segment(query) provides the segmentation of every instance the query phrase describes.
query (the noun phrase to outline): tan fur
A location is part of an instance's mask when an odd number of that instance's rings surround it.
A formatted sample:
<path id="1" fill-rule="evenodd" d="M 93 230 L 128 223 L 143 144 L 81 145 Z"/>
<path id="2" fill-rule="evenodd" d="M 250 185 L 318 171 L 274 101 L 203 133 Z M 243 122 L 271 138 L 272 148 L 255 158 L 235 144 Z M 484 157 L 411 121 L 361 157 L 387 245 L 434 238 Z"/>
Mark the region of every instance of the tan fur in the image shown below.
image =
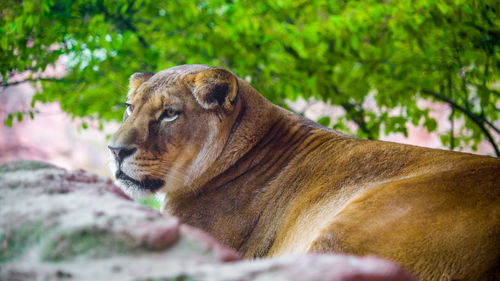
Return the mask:
<path id="1" fill-rule="evenodd" d="M 150 179 L 164 180 L 164 184 L 154 192 L 166 198 L 165 212 L 180 217 L 184 222 L 203 229 L 249 258 L 279 255 L 296 252 L 336 252 L 363 255 L 377 255 L 398 262 L 422 280 L 498 280 L 500 233 L 500 160 L 495 158 L 384 142 L 355 139 L 325 128 L 271 104 L 247 83 L 225 70 L 198 65 L 184 65 L 165 70 L 139 83 L 131 83 L 129 102 L 134 105 L 134 112 L 128 116 L 112 140 L 111 146 L 137 147 L 137 152 L 124 160 L 121 169 L 140 184 L 117 180 L 130 194 L 145 193 Z M 178 108 L 181 112 L 176 120 L 168 123 L 159 120 L 163 110 L 168 106 Z"/>

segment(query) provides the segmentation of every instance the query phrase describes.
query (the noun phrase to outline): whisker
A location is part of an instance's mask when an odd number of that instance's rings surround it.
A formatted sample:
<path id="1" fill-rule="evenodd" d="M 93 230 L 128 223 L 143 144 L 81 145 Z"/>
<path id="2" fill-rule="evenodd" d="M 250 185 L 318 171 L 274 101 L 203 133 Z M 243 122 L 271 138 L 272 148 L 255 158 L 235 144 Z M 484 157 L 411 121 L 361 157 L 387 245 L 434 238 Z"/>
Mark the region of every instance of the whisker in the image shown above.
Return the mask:
<path id="1" fill-rule="evenodd" d="M 168 174 L 160 170 L 153 170 L 149 172 L 153 175 L 153 176 L 163 178 Z M 169 174 L 169 177 L 180 182 L 183 182 L 182 177 L 179 177 L 175 175 L 171 174 Z M 181 176 L 183 176 L 182 173 Z"/>
<path id="2" fill-rule="evenodd" d="M 171 167 L 165 166 L 157 166 L 155 167 L 151 167 L 150 169 L 166 174 L 167 172 L 170 173 L 174 173 L 182 177 L 185 177 L 186 175 L 184 172 L 180 171 L 177 169 L 168 169 L 173 167 L 169 166 Z"/>

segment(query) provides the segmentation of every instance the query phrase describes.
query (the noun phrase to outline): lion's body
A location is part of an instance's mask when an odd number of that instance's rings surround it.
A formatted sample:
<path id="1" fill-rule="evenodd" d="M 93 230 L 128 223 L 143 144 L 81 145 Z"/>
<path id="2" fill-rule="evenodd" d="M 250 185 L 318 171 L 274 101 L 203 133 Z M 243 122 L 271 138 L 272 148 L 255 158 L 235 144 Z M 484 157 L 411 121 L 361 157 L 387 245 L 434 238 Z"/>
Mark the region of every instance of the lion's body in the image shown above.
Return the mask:
<path id="1" fill-rule="evenodd" d="M 238 92 L 233 101 L 223 104 L 229 108 L 222 117 L 215 110 L 202 117 L 208 128 L 221 131 L 196 140 L 199 151 L 185 148 L 184 156 L 176 156 L 184 165 L 165 171 L 166 185 L 159 190 L 167 197 L 166 212 L 179 217 L 186 223 L 202 228 L 249 258 L 308 252 L 331 252 L 381 256 L 398 262 L 422 280 L 494 280 L 499 278 L 498 271 L 500 248 L 500 160 L 495 158 L 384 142 L 355 139 L 325 128 L 271 104 L 243 80 L 238 79 Z M 120 135 L 126 134 L 138 120 L 134 119 L 120 130 L 113 142 L 123 144 Z M 158 153 L 172 152 L 174 148 L 160 148 Z M 143 165 L 145 173 L 155 175 L 147 165 Z M 197 75 L 205 69 L 196 69 L 187 75 Z M 193 170 L 200 162 L 207 165 Z M 148 150 L 150 162 L 155 154 Z M 180 174 L 189 179 L 178 180 Z"/>

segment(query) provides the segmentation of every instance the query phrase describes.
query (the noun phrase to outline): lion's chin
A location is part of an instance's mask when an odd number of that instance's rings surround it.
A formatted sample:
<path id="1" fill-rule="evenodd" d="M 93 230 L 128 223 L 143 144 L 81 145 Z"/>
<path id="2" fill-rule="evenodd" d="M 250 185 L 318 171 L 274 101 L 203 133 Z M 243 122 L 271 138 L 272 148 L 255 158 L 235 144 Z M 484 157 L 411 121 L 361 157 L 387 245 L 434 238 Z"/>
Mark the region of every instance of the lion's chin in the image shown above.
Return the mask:
<path id="1" fill-rule="evenodd" d="M 163 180 L 155 179 L 150 179 L 146 178 L 140 181 L 132 178 L 120 170 L 118 170 L 115 175 L 116 179 L 115 184 L 121 188 L 126 194 L 135 199 L 147 196 L 153 194 L 164 186 L 165 182 Z"/>

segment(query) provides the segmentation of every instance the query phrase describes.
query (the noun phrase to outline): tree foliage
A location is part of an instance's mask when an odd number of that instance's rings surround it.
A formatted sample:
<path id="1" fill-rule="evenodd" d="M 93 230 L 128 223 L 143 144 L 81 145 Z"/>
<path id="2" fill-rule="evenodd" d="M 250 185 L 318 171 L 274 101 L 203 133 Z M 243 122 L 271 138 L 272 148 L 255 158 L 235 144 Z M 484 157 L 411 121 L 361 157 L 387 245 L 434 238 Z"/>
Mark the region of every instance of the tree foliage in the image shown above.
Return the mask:
<path id="1" fill-rule="evenodd" d="M 407 122 L 426 127 L 430 131 L 436 130 L 437 122 L 429 116 L 429 110 L 417 107 L 417 100 L 423 98 L 446 103 L 452 108 L 450 122 L 464 118 L 463 127 L 451 126 L 455 131 L 442 136 L 442 141 L 451 148 L 474 147 L 485 138 L 500 156 L 495 138 L 500 134 L 499 126 L 494 124 L 499 118 L 499 57 L 500 28 L 498 14 L 499 6 L 496 0 L 345 1 L 239 0 L 158 1 L 150 0 L 26 0 L 22 2 L 5 0 L 0 5 L 0 56 L 3 87 L 16 83 L 9 80 L 14 74 L 28 70 L 35 74 L 27 80 L 42 80 L 43 91 L 34 97 L 35 101 L 59 101 L 63 109 L 74 116 L 94 116 L 102 120 L 115 120 L 121 118 L 128 77 L 135 72 L 155 72 L 178 64 L 199 63 L 227 68 L 248 80 L 271 101 L 284 106 L 287 99 L 312 98 L 341 106 L 346 112 L 332 127 L 346 131 L 345 121 L 354 121 L 357 125 L 357 136 L 374 139 L 382 133 L 400 132 L 407 135 Z M 57 79 L 36 75 L 62 57 L 66 60 L 67 76 Z M 376 109 L 367 107 L 365 101 L 369 98 L 376 100 Z M 397 115 L 388 114 L 393 109 L 399 110 Z"/>

